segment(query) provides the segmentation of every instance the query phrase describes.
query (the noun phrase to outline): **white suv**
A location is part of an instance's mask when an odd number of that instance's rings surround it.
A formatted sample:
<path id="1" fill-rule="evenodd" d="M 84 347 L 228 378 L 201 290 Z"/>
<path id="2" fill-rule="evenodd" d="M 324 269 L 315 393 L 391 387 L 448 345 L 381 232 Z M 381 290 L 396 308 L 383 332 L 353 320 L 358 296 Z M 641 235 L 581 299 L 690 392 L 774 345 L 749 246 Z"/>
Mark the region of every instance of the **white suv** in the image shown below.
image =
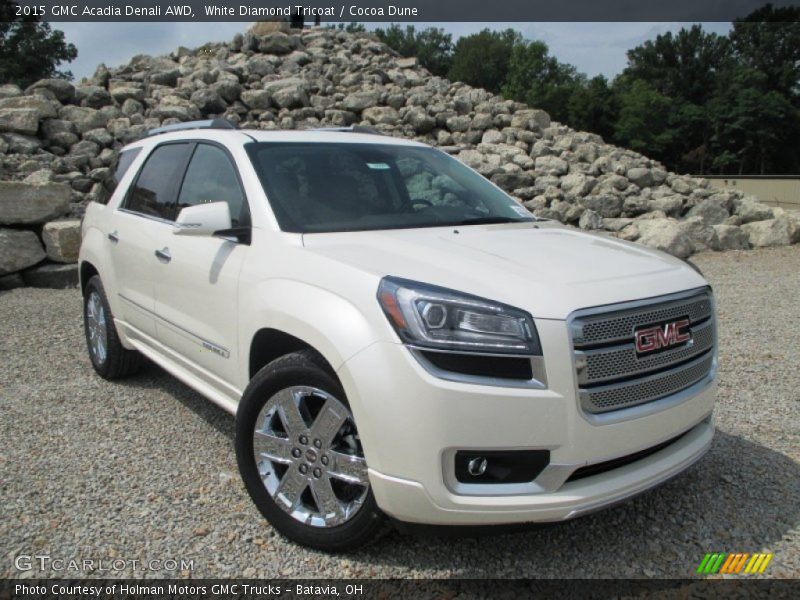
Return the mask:
<path id="1" fill-rule="evenodd" d="M 300 543 L 327 550 L 347 550 L 371 540 L 391 519 L 416 524 L 481 525 L 565 520 L 628 498 L 681 472 L 703 455 L 712 443 L 716 361 L 715 319 L 711 289 L 693 265 L 642 246 L 574 230 L 533 217 L 516 200 L 447 154 L 422 144 L 353 130 L 281 131 L 236 130 L 223 121 L 167 126 L 124 148 L 108 203 L 90 203 L 84 219 L 80 269 L 88 350 L 95 370 L 108 380 L 133 372 L 143 355 L 236 416 L 236 450 L 240 472 L 254 503 L 279 532 Z"/>

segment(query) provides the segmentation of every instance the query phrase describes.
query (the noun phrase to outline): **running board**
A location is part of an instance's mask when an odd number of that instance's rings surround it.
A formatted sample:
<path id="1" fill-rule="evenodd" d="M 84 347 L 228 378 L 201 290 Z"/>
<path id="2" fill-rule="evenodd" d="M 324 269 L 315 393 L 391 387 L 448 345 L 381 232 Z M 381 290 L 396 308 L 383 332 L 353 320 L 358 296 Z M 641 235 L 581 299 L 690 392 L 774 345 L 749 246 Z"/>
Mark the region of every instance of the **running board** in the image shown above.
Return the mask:
<path id="1" fill-rule="evenodd" d="M 156 340 L 125 323 L 115 318 L 115 323 L 118 328 L 123 328 L 129 342 L 135 349 L 176 378 L 202 395 L 232 415 L 236 414 L 241 396 L 241 392 L 225 383 L 217 377 L 203 369 L 194 365 L 190 366 L 180 363 L 186 363 L 185 359 Z"/>

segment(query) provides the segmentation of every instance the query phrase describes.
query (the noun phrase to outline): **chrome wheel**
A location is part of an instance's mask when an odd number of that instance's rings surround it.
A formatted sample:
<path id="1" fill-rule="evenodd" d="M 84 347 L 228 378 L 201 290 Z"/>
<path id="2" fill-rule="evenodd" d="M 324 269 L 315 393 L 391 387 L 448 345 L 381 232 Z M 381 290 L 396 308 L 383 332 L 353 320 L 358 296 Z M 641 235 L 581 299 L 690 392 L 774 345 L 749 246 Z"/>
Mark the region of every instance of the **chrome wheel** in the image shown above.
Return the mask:
<path id="1" fill-rule="evenodd" d="M 106 315 L 101 297 L 96 291 L 92 291 L 86 303 L 86 324 L 90 351 L 96 362 L 100 364 L 105 363 L 107 356 L 107 322 Z"/>
<path id="2" fill-rule="evenodd" d="M 253 452 L 260 477 L 266 489 L 277 505 L 299 522 L 312 526 L 324 528 L 340 525 L 355 516 L 361 508 L 369 490 L 366 463 L 351 412 L 345 405 L 329 393 L 314 387 L 294 386 L 282 390 L 270 398 L 258 414 L 253 437 Z"/>

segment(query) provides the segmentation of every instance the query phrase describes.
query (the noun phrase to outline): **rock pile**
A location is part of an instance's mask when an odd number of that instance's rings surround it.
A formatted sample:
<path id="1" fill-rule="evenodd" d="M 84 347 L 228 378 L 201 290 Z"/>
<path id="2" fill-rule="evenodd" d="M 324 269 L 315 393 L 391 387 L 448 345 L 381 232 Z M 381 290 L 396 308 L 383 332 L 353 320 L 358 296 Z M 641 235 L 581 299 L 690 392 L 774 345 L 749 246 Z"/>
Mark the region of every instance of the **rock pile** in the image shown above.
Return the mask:
<path id="1" fill-rule="evenodd" d="M 760 204 L 752 197 L 711 187 L 708 181 L 667 172 L 661 164 L 634 152 L 607 144 L 598 136 L 553 123 L 546 112 L 429 74 L 414 58 L 402 58 L 371 36 L 317 28 L 295 33 L 254 28 L 227 43 L 209 44 L 193 50 L 181 47 L 166 57 L 136 56 L 126 65 L 111 69 L 101 65 L 93 76 L 76 85 L 60 80 L 42 80 L 24 91 L 12 85 L 0 85 L 0 273 L 7 285 L 20 283 L 45 258 L 53 262 L 46 269 L 75 260 L 82 205 L 103 195 L 103 183 L 114 169 L 118 149 L 156 126 L 194 119 L 224 117 L 244 127 L 268 129 L 368 125 L 390 135 L 413 138 L 439 146 L 523 201 L 535 215 L 655 247 L 684 258 L 701 249 L 718 250 L 789 244 L 800 241 L 800 221 L 795 214 Z M 23 271 L 11 281 L 7 274 Z"/>

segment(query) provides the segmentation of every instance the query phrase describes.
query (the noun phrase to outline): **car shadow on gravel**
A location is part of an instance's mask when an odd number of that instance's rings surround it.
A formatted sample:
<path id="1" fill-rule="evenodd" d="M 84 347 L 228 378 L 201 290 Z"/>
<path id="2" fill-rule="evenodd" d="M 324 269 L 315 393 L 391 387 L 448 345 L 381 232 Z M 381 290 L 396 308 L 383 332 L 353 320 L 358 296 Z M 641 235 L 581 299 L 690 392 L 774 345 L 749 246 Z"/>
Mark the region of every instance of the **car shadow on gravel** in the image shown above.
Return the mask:
<path id="1" fill-rule="evenodd" d="M 774 450 L 744 438 L 718 431 L 710 452 L 688 471 L 656 488 L 619 505 L 571 521 L 546 525 L 491 528 L 471 529 L 452 527 L 409 532 L 392 531 L 380 540 L 362 550 L 346 556 L 346 560 L 361 564 L 368 571 L 378 565 L 403 570 L 443 573 L 456 577 L 611 577 L 663 576 L 682 577 L 691 575 L 706 552 L 741 552 L 768 551 L 800 521 L 800 464 Z M 233 443 L 234 417 L 150 362 L 139 375 L 117 382 L 121 386 L 167 393 Z"/>
<path id="2" fill-rule="evenodd" d="M 690 576 L 706 551 L 739 552 L 769 551 L 800 521 L 800 465 L 786 456 L 754 442 L 718 431 L 711 451 L 697 464 L 680 476 L 627 502 L 572 521 L 526 529 L 513 534 L 482 531 L 478 538 L 466 530 L 461 538 L 457 530 L 427 535 L 394 533 L 352 557 L 389 566 L 450 571 L 456 577 L 555 577 Z"/>
<path id="3" fill-rule="evenodd" d="M 217 431 L 228 438 L 233 443 L 235 427 L 235 421 L 232 415 L 171 375 L 154 363 L 145 360 L 140 372 L 133 376 L 115 381 L 115 385 L 143 390 L 156 390 L 167 393 L 200 417 Z"/>

